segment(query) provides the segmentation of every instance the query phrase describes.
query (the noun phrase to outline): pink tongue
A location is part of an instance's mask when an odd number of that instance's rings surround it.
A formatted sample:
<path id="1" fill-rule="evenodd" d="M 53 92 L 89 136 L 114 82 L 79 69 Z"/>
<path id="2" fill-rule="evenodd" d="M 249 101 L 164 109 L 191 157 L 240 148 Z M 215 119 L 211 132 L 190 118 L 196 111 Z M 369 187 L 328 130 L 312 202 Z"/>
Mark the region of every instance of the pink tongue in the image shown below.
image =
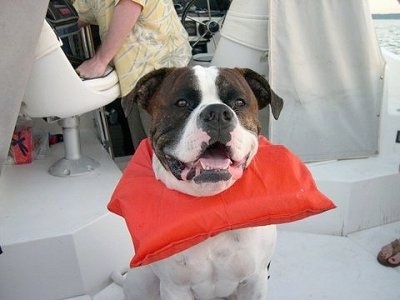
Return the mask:
<path id="1" fill-rule="evenodd" d="M 228 169 L 231 163 L 231 160 L 224 155 L 215 155 L 215 153 L 212 155 L 205 155 L 199 159 L 199 161 L 204 169 Z"/>

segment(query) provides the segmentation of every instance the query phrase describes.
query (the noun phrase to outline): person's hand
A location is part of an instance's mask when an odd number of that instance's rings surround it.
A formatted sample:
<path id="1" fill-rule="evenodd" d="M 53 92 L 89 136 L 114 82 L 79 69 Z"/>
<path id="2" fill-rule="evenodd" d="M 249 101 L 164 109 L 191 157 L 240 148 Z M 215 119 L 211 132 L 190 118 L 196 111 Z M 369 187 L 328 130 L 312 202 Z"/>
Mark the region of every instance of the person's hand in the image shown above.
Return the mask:
<path id="1" fill-rule="evenodd" d="M 85 61 L 75 69 L 78 75 L 82 78 L 92 78 L 99 77 L 103 76 L 105 72 L 108 65 L 108 64 L 103 62 L 100 60 L 95 56 L 94 57 L 90 59 Z"/>

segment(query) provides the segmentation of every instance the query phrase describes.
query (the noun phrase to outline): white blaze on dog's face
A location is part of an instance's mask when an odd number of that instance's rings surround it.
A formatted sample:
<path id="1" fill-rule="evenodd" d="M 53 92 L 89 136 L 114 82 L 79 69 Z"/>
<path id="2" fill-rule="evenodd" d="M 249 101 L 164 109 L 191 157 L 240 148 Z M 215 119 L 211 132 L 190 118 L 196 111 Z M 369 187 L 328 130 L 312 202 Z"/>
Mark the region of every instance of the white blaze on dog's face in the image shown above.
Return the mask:
<path id="1" fill-rule="evenodd" d="M 217 194 L 225 190 L 241 177 L 257 151 L 259 130 L 258 111 L 270 103 L 273 115 L 277 118 L 284 102 L 271 91 L 267 81 L 263 77 L 248 69 L 229 69 L 212 67 L 206 68 L 197 66 L 193 68 L 177 68 L 157 70 L 143 77 L 138 83 L 134 91 L 135 100 L 149 112 L 152 118 L 150 137 L 154 151 L 153 166 L 157 178 L 165 183 L 167 187 L 195 196 L 205 196 Z"/>

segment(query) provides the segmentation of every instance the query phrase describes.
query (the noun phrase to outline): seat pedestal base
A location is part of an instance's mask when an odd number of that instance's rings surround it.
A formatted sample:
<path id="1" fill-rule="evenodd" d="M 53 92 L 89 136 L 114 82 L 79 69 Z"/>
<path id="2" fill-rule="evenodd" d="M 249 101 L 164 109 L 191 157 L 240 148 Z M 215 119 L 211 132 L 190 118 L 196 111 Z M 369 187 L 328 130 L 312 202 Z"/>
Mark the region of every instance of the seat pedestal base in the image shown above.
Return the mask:
<path id="1" fill-rule="evenodd" d="M 59 160 L 49 168 L 49 174 L 60 177 L 66 177 L 84 175 L 91 172 L 96 168 L 100 166 L 100 163 L 89 157 L 82 156 L 81 152 L 81 148 L 79 130 L 79 116 L 74 116 L 58 120 L 58 124 L 62 127 L 64 143 L 64 150 L 65 154 L 64 158 Z"/>
<path id="2" fill-rule="evenodd" d="M 49 168 L 49 173 L 54 176 L 62 177 L 73 176 L 83 175 L 91 172 L 96 168 L 100 166 L 100 163 L 93 159 L 89 157 L 80 157 L 82 158 L 72 160 L 70 159 L 63 158 L 59 160 L 55 163 Z"/>

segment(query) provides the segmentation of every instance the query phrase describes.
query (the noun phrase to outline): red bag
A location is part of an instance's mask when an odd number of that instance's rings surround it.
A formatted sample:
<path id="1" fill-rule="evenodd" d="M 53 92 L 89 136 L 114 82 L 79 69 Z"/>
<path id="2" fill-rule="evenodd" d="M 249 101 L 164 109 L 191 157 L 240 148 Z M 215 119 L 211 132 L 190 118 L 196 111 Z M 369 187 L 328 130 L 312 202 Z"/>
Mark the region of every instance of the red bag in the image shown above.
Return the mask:
<path id="1" fill-rule="evenodd" d="M 10 147 L 10 153 L 16 165 L 17 164 L 24 164 L 31 163 L 33 159 L 33 145 L 32 132 L 30 127 L 23 126 L 19 126 L 13 133 Z"/>
<path id="2" fill-rule="evenodd" d="M 108 205 L 109 210 L 125 218 L 129 230 L 134 244 L 135 254 L 131 262 L 132 267 L 148 264 L 168 257 L 186 249 L 208 238 L 224 231 L 246 227 L 283 223 L 298 220 L 335 208 L 334 204 L 317 189 L 314 181 L 306 166 L 293 154 L 284 147 L 279 145 L 273 145 L 264 137 L 260 137 L 259 149 L 253 160 L 240 179 L 229 189 L 217 195 L 208 197 L 194 197 L 166 188 L 164 184 L 155 178 L 152 167 L 152 149 L 148 138 L 141 143 L 125 170 L 116 188 Z"/>

